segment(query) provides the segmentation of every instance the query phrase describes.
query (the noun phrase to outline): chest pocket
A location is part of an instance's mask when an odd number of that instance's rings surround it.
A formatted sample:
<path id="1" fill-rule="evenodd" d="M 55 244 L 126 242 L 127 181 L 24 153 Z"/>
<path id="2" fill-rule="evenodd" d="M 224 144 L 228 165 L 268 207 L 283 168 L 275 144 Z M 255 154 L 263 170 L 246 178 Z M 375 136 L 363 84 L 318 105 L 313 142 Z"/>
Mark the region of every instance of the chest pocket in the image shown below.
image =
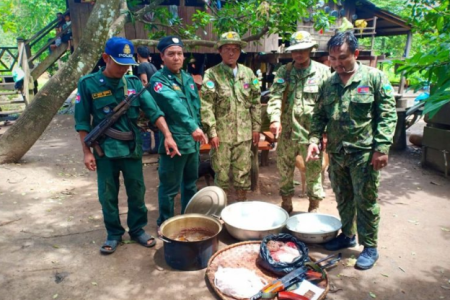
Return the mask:
<path id="1" fill-rule="evenodd" d="M 353 94 L 350 103 L 349 111 L 352 118 L 353 119 L 360 120 L 364 120 L 371 119 L 372 117 L 373 104 L 374 100 L 374 95 L 372 94 L 355 94 L 354 96 Z"/>
<path id="2" fill-rule="evenodd" d="M 326 113 L 329 119 L 335 120 L 339 119 L 339 99 L 337 94 L 335 93 L 330 93 L 325 95 L 325 97 L 323 101 L 323 106 Z"/>
<path id="3" fill-rule="evenodd" d="M 216 105 L 216 114 L 217 116 L 217 112 L 223 112 L 228 113 L 230 109 L 230 100 L 232 96 L 232 90 L 227 87 L 228 88 L 223 88 L 221 87 L 218 91 L 218 95 Z"/>
<path id="4" fill-rule="evenodd" d="M 200 110 L 200 102 L 198 99 L 198 95 L 195 90 L 193 90 L 190 88 L 188 88 L 188 91 L 190 99 L 190 103 L 192 107 L 195 111 L 196 114 L 199 114 Z"/>
<path id="5" fill-rule="evenodd" d="M 129 118 L 130 119 L 135 120 L 136 118 L 137 120 L 140 115 L 140 99 L 134 99 L 134 100 L 131 104 L 128 110 L 127 114 Z"/>
<path id="6" fill-rule="evenodd" d="M 109 96 L 93 100 L 93 104 L 95 111 L 99 117 L 105 116 L 106 115 L 112 111 L 117 104 L 115 97 L 111 95 L 112 96 Z"/>

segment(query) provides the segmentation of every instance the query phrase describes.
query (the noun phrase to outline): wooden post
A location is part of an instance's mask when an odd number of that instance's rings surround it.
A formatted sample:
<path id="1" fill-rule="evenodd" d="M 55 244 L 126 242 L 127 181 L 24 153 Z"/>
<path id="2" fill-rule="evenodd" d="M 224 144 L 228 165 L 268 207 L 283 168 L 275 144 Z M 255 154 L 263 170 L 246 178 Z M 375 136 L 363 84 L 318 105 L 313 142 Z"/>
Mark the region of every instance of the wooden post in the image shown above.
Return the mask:
<path id="1" fill-rule="evenodd" d="M 375 41 L 376 29 L 377 18 L 378 17 L 374 16 L 373 21 L 373 26 L 372 26 L 373 28 L 371 44 L 371 56 L 373 51 Z"/>
<path id="2" fill-rule="evenodd" d="M 28 63 L 28 57 L 26 49 L 25 44 L 26 41 L 22 38 L 17 38 L 18 47 L 19 55 L 18 64 L 21 68 L 24 73 L 23 86 L 22 94 L 24 98 L 25 103 L 27 106 L 30 102 L 30 69 Z"/>
<path id="3" fill-rule="evenodd" d="M 409 56 L 412 42 L 412 34 L 410 31 L 407 35 L 407 39 L 405 48 L 404 55 L 402 55 L 406 58 Z M 405 83 L 406 79 L 404 75 L 404 72 L 402 72 L 401 78 L 399 86 L 398 94 L 403 94 Z"/>

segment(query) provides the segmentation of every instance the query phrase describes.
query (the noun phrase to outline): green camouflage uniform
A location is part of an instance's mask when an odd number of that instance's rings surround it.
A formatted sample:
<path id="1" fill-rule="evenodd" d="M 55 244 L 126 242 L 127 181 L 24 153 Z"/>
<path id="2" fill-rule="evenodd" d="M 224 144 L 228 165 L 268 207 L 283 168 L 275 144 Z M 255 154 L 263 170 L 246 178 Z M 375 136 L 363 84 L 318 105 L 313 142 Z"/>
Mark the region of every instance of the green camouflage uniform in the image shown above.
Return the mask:
<path id="1" fill-rule="evenodd" d="M 367 247 L 376 247 L 380 212 L 379 204 L 377 203 L 379 180 L 380 174 L 370 165 L 373 152 L 375 151 L 387 154 L 391 145 L 397 118 L 392 87 L 384 74 L 379 70 L 359 64 L 359 68 L 345 86 L 341 82 L 339 75 L 335 73 L 325 84 L 319 98 L 318 104 L 315 108 L 313 121 L 311 125 L 309 142 L 317 143 L 326 126 L 328 137 L 327 151 L 330 157 L 330 180 L 337 199 L 339 213 L 343 224 L 342 231 L 347 236 L 352 236 L 358 233 L 359 243 Z"/>
<path id="2" fill-rule="evenodd" d="M 260 132 L 261 114 L 259 81 L 250 69 L 239 63 L 236 78 L 230 67 L 222 63 L 209 69 L 205 73 L 201 98 L 201 117 L 204 128 L 209 138 L 219 137 L 219 148 L 211 150 L 212 167 L 216 173 L 215 181 L 218 186 L 224 189 L 228 189 L 229 181 L 228 173 L 231 165 L 232 169 L 234 188 L 247 191 L 250 187 L 251 151 L 252 131 Z"/>
<path id="3" fill-rule="evenodd" d="M 293 177 L 295 168 L 295 161 L 297 154 L 306 159 L 308 144 L 308 136 L 312 117 L 313 109 L 324 81 L 331 75 L 328 67 L 320 63 L 311 60 L 310 66 L 303 70 L 298 70 L 293 66 L 290 75 L 290 81 L 287 102 L 283 106 L 284 111 L 281 113 L 283 94 L 287 85 L 286 80 L 287 76 L 286 71 L 286 66 L 282 66 L 278 71 L 273 84 L 270 89 L 271 95 L 268 104 L 267 112 L 270 117 L 270 122 L 279 122 L 281 118 L 282 131 L 277 148 L 277 165 L 280 176 L 280 196 L 292 196 L 294 193 Z M 324 196 L 321 180 L 321 160 L 312 161 L 306 162 L 306 172 L 307 194 L 310 200 L 322 200 Z"/>

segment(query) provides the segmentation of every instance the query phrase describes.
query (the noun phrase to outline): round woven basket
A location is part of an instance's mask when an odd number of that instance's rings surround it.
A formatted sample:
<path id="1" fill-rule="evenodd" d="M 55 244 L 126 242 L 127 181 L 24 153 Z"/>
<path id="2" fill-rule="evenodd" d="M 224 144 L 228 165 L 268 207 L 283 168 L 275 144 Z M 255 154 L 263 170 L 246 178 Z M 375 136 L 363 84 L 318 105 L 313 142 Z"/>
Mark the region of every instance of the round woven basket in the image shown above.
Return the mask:
<path id="1" fill-rule="evenodd" d="M 215 286 L 214 282 L 215 274 L 219 266 L 233 268 L 245 268 L 254 271 L 260 277 L 269 282 L 279 278 L 279 277 L 258 266 L 256 262 L 259 255 L 261 241 L 249 241 L 247 242 L 242 242 L 231 245 L 218 251 L 210 258 L 206 272 L 206 276 L 211 286 L 220 298 L 224 300 L 235 300 L 235 298 L 226 295 L 220 292 Z M 316 285 L 326 290 L 317 300 L 324 300 L 329 290 L 329 284 L 326 272 L 325 273 L 325 278 Z M 315 258 L 310 257 L 311 261 L 315 261 Z"/>

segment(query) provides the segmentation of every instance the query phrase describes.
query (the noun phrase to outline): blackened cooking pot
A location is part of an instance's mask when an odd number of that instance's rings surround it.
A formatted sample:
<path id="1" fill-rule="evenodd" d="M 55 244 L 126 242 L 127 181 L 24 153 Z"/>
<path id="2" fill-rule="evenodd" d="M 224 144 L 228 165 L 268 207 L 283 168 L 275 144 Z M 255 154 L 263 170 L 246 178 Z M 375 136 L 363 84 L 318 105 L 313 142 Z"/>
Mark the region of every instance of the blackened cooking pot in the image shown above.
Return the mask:
<path id="1" fill-rule="evenodd" d="M 218 235 L 222 229 L 222 224 L 215 218 L 200 214 L 185 214 L 170 218 L 163 223 L 160 228 L 164 245 L 164 254 L 166 263 L 171 267 L 178 270 L 197 270 L 206 268 L 210 258 L 218 249 Z M 182 241 L 173 239 L 182 231 L 191 229 L 198 228 L 205 229 L 214 235 L 199 241 Z"/>

